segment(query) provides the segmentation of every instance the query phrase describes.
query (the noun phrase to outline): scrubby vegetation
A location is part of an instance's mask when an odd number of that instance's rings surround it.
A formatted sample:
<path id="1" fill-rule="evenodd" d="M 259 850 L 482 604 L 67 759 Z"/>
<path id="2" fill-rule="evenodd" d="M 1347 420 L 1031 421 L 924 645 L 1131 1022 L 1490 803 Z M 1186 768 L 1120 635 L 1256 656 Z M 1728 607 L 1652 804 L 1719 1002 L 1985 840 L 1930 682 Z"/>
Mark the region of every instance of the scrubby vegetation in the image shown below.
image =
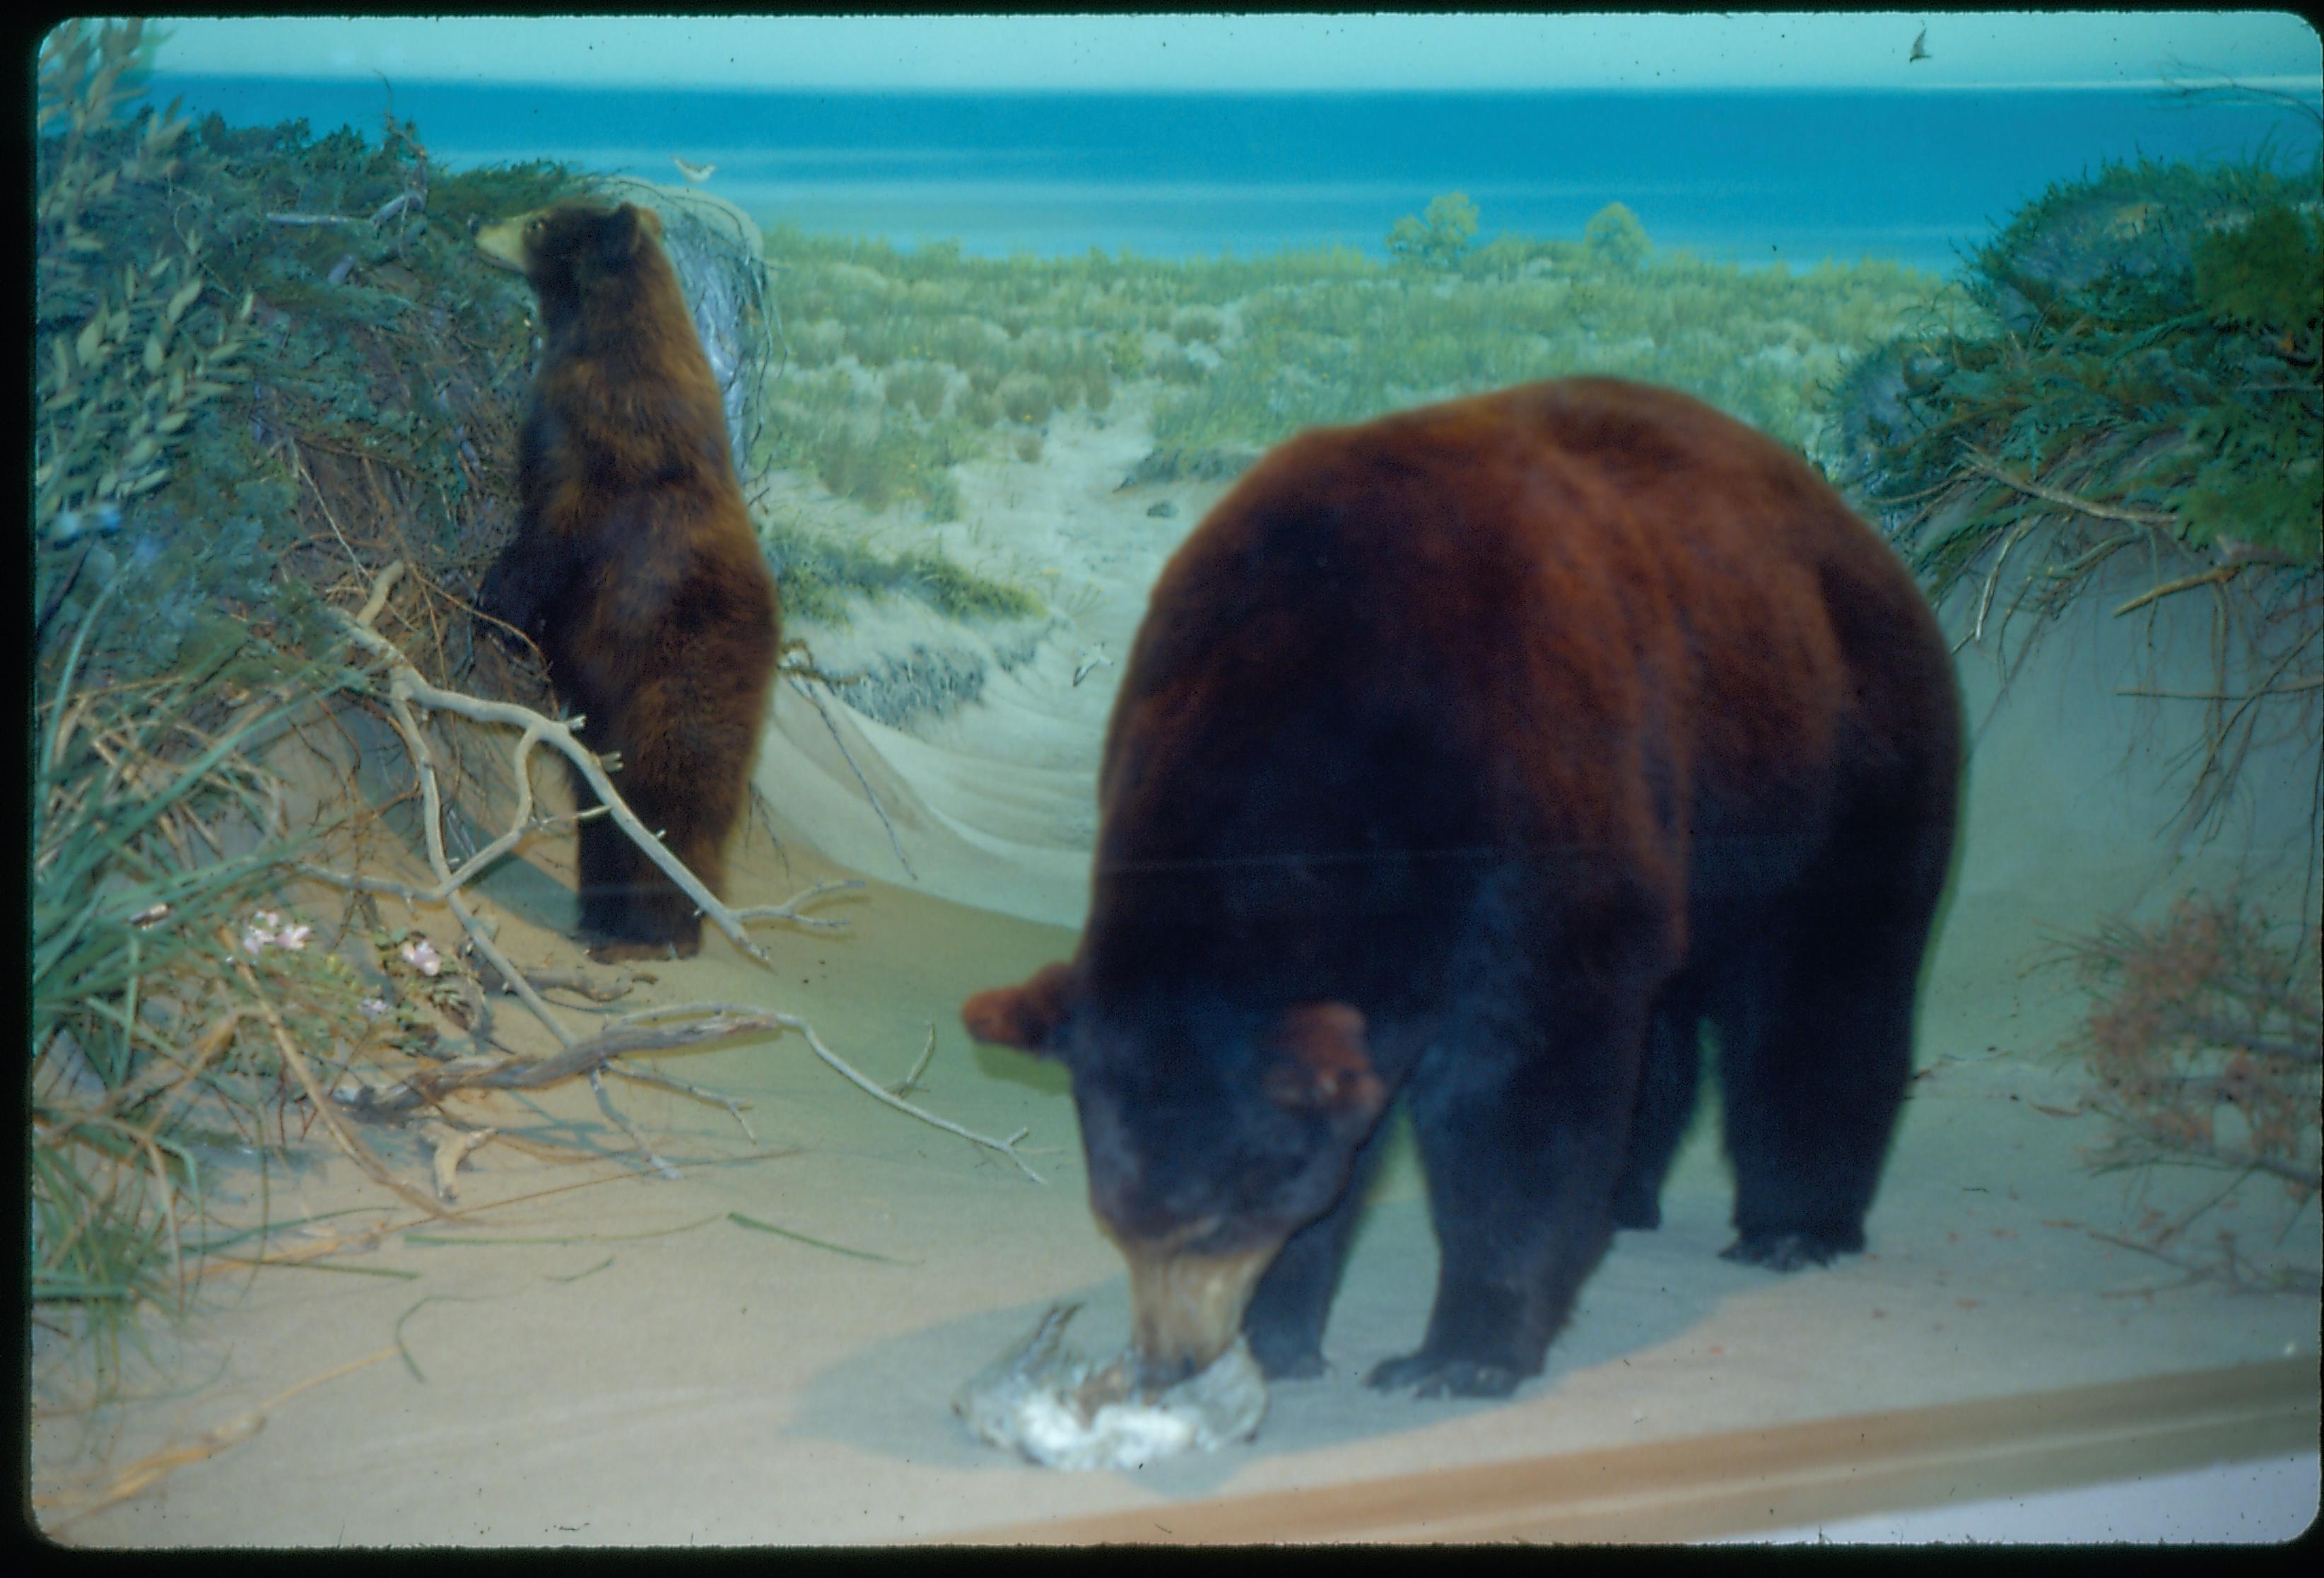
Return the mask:
<path id="1" fill-rule="evenodd" d="M 2066 955 L 2092 992 L 2092 1007 L 2072 1043 L 2093 1083 L 2087 1104 L 2105 1118 L 2109 1136 L 2092 1161 L 2101 1170 L 2174 1165 L 2276 1182 L 2271 1195 L 2295 1214 L 2319 1189 L 2319 1129 L 2324 1012 L 2317 995 L 2318 933 L 2273 926 L 2258 908 L 2236 900 L 2190 895 L 2156 926 L 2116 923 L 2070 945 Z M 2214 1191 L 2181 1215 L 2151 1213 L 2137 1231 L 2139 1245 L 2196 1275 L 2219 1277 L 2236 1285 L 2316 1293 L 2319 1273 L 2314 1264 L 2259 1271 L 2254 1262 L 2276 1257 L 2282 1225 L 2247 1211 L 2241 1237 L 2213 1217 L 2207 1235 L 2195 1227 L 2221 1206 L 2226 1193 Z"/>
<path id="2" fill-rule="evenodd" d="M 127 116 L 144 35 L 136 21 L 58 29 L 40 56 L 37 116 L 32 843 L 30 1269 L 36 1324 L 82 1337 L 107 1361 L 141 1306 L 177 1307 L 219 1243 L 204 1182 L 222 1155 L 281 1165 L 299 1125 L 291 1047 L 326 1065 L 414 1029 L 360 932 L 297 919 L 282 899 L 314 837 L 371 821 L 358 794 L 318 800 L 268 771 L 264 752 L 306 724 L 347 737 L 378 703 L 325 610 L 391 558 L 419 567 L 388 612 L 410 650 L 441 673 L 466 664 L 459 602 L 507 510 L 507 448 L 530 357 L 521 286 L 477 265 L 460 222 L 578 189 L 569 173 L 541 165 L 431 179 L 417 128 L 389 116 L 376 147 L 348 133 L 316 140 L 300 125 L 247 132 L 152 107 Z"/>
<path id="3" fill-rule="evenodd" d="M 1397 263 L 1421 267 L 1454 265 L 1472 245 L 1480 217 L 1476 205 L 1463 193 L 1452 192 L 1434 198 L 1421 217 L 1405 216 L 1392 226 L 1384 243 L 1390 258 Z"/>
<path id="4" fill-rule="evenodd" d="M 1553 241 L 1482 248 L 1441 281 L 1388 272 L 1261 289 L 1237 303 L 1240 332 L 1217 367 L 1187 391 L 1165 399 L 1156 415 L 1156 438 L 1163 446 L 1262 448 L 1306 426 L 1359 420 L 1401 407 L 1544 377 L 1593 373 L 1644 379 L 1695 392 L 1811 455 L 1824 451 L 1823 392 L 1867 346 L 1928 310 L 1944 293 L 1940 281 L 1898 264 L 1827 265 L 1795 275 L 1778 270 L 1750 272 L 1674 254 L 1639 270 L 1607 262 L 1586 243 Z"/>
<path id="5" fill-rule="evenodd" d="M 2291 178 L 2264 167 L 2140 164 L 2051 189 L 1975 255 L 1968 287 L 1986 313 L 1982 326 L 1924 343 L 1933 358 L 1905 372 L 1905 400 L 1923 423 L 1886 467 L 1897 492 L 1947 484 L 1945 500 L 1915 512 L 1904 533 L 1941 589 L 2028 520 L 2064 520 L 2009 477 L 2035 478 L 2087 503 L 2083 521 L 2171 514 L 2167 530 L 2184 546 L 2313 566 L 2324 515 L 2324 391 L 2317 364 L 2324 341 L 2324 221 L 2316 171 Z"/>
<path id="6" fill-rule="evenodd" d="M 1044 613 L 1044 603 L 1031 591 L 977 574 L 927 543 L 890 555 L 864 541 L 835 531 L 815 531 L 780 516 L 762 530 L 762 540 L 779 579 L 786 618 L 844 625 L 851 596 L 910 595 L 953 617 L 965 620 L 1032 618 Z"/>
<path id="7" fill-rule="evenodd" d="M 934 521 L 952 519 L 960 505 L 945 469 L 972 454 L 1038 454 L 1035 435 L 1060 411 L 1104 420 L 1120 384 L 1152 381 L 1157 453 L 1176 457 L 1153 475 L 1240 464 L 1297 429 L 1534 378 L 1591 371 L 1646 378 L 1697 392 L 1812 454 L 1828 450 L 1825 392 L 1869 346 L 1961 304 L 1937 278 L 1887 262 L 1757 272 L 1655 252 L 1635 214 L 1611 204 L 1577 241 L 1500 236 L 1479 245 L 1477 206 L 1453 192 L 1389 229 L 1385 263 L 1348 249 L 1212 259 L 1154 260 L 1094 250 L 1080 258 L 980 260 L 947 245 L 901 252 L 884 244 L 770 230 L 766 248 L 781 268 L 792 360 L 770 383 L 777 421 L 763 459 L 800 471 L 873 508 L 918 498 Z"/>
<path id="8" fill-rule="evenodd" d="M 2091 588 L 2131 575 L 2144 585 L 2114 611 L 2127 614 L 2180 595 L 2207 595 L 2214 606 L 2216 684 L 2189 700 L 2206 706 L 2208 748 L 2191 776 L 2190 817 L 2203 826 L 2218 811 L 2254 738 L 2295 729 L 2315 741 L 2324 688 L 2314 657 L 2324 623 L 2317 586 L 2324 534 L 2324 179 L 2315 165 L 2289 174 L 2261 161 L 2240 165 L 2130 164 L 2050 189 L 1975 255 L 1966 283 L 1978 311 L 1940 333 L 1903 338 L 1857 368 L 1848 387 L 1849 473 L 1940 597 L 1959 586 L 1974 593 L 1970 636 L 2002 642 L 2014 615 L 2031 614 L 2029 636 Z"/>

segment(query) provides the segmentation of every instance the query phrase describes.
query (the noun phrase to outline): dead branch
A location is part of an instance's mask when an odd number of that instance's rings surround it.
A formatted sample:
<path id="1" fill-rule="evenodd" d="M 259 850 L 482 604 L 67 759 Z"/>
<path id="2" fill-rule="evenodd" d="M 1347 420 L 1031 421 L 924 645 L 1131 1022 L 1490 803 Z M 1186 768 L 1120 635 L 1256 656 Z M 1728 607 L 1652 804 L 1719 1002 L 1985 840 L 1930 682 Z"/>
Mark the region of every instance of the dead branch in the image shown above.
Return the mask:
<path id="1" fill-rule="evenodd" d="M 886 831 L 893 852 L 908 874 L 915 874 L 887 814 L 868 780 L 848 750 L 834 719 L 821 699 L 794 675 L 786 675 L 787 680 L 795 691 L 812 705 L 825 724 L 835 745 L 854 776 Z"/>
<path id="2" fill-rule="evenodd" d="M 516 704 L 489 701 L 438 687 L 424 679 L 403 655 L 361 615 L 338 617 L 355 642 L 388 664 L 390 705 L 421 776 L 430 863 L 439 877 L 436 888 L 411 894 L 418 902 L 447 902 L 468 923 L 457 890 L 487 864 L 520 842 L 526 830 L 521 822 L 454 872 L 442 852 L 441 812 L 432 760 L 409 707 L 454 713 L 475 721 L 514 725 L 522 732 L 511 766 L 519 786 L 521 817 L 530 817 L 530 801 L 527 758 L 534 746 L 546 741 L 571 761 L 619 826 L 743 953 L 771 969 L 771 959 L 749 936 L 738 916 L 717 899 L 635 816 L 602 769 L 597 754 L 581 744 L 568 726 Z M 479 946 L 531 1005 L 539 1001 L 516 972 L 470 924 Z M 383 570 L 364 611 L 371 614 L 404 567 L 399 560 Z M 776 910 L 788 909 L 819 894 L 811 891 Z"/>
<path id="3" fill-rule="evenodd" d="M 573 761 L 614 820 L 744 953 L 771 969 L 771 962 L 742 928 L 744 915 L 829 927 L 797 914 L 800 907 L 827 893 L 862 886 L 857 880 L 818 883 L 783 904 L 737 913 L 725 907 L 638 820 L 571 728 L 518 705 L 486 701 L 431 685 L 374 625 L 405 565 L 397 560 L 382 570 L 360 611 L 337 614 L 351 640 L 386 665 L 390 711 L 420 779 L 427 859 L 438 882 L 425 891 L 355 875 L 316 871 L 311 874 L 364 891 L 393 892 L 413 902 L 442 902 L 456 916 L 476 952 L 555 1036 L 562 1049 L 547 1059 L 462 1059 L 413 1075 L 396 1086 L 357 1092 L 351 1104 L 392 1118 L 461 1088 L 530 1088 L 585 1074 L 601 1107 L 665 1177 L 677 1174 L 612 1105 L 601 1081 L 609 1060 L 628 1052 L 689 1047 L 748 1032 L 786 1028 L 798 1032 L 825 1064 L 884 1104 L 1007 1157 L 1035 1182 L 1046 1182 L 1014 1150 L 1024 1130 L 1001 1140 L 981 1135 L 927 1112 L 877 1085 L 825 1047 L 811 1025 L 793 1015 L 721 1003 L 673 1004 L 625 1015 L 595 1036 L 578 1040 L 557 1018 L 530 980 L 502 951 L 461 893 L 463 886 L 521 839 L 532 815 L 526 755 L 538 743 L 549 743 Z M 521 800 L 510 830 L 454 870 L 444 847 L 444 802 L 432 755 L 414 706 L 520 729 L 513 763 Z M 438 1209 L 388 1177 L 374 1158 L 365 1169 L 414 1203 Z M 360 1160 L 369 1156 L 329 1113 L 334 1136 Z M 655 1026 L 650 1022 L 683 1014 L 702 1016 L 680 1027 Z M 297 1069 L 319 1105 L 322 1096 L 300 1059 Z M 288 1062 L 298 1057 L 270 1011 Z"/>
<path id="4" fill-rule="evenodd" d="M 770 1016 L 779 1024 L 799 1032 L 820 1060 L 883 1103 L 982 1147 L 1000 1151 L 1037 1184 L 1047 1182 L 1018 1155 L 1014 1146 L 1030 1131 L 1021 1127 L 1005 1140 L 995 1140 L 972 1131 L 933 1114 L 886 1091 L 851 1066 L 822 1043 L 810 1024 L 788 1014 L 776 1013 Z"/>
<path id="5" fill-rule="evenodd" d="M 619 1023 L 544 1059 L 512 1058 L 491 1060 L 487 1066 L 478 1066 L 479 1060 L 462 1059 L 419 1071 L 401 1083 L 402 1095 L 376 1098 L 370 1104 L 376 1110 L 396 1111 L 432 1103 L 451 1091 L 465 1088 L 532 1089 L 598 1069 L 613 1057 L 633 1052 L 690 1047 L 742 1034 L 776 1028 L 770 1016 L 719 1012 L 682 1025 L 659 1029 Z M 674 1010 L 694 1005 L 673 1005 Z"/>
<path id="6" fill-rule="evenodd" d="M 2219 1047 L 2236 1048 L 2291 1062 L 2313 1064 L 2324 1062 L 2324 1047 L 2314 1041 L 2293 1041 L 2269 1037 L 2252 1028 L 2209 1018 L 2179 1020 L 2167 1025 L 2170 1032 L 2192 1037 Z"/>
<path id="7" fill-rule="evenodd" d="M 1025 1130 L 1001 1140 L 984 1136 L 935 1115 L 871 1081 L 825 1045 L 811 1026 L 796 1016 L 721 1002 L 694 1002 L 659 1006 L 624 1016 L 595 1036 L 569 1046 L 547 1059 L 465 1057 L 420 1070 L 393 1084 L 358 1091 L 352 1103 L 367 1115 L 393 1119 L 435 1103 L 452 1092 L 464 1089 L 530 1089 L 606 1069 L 626 1077 L 641 1078 L 638 1071 L 611 1066 L 613 1058 L 635 1052 L 694 1047 L 742 1035 L 778 1029 L 797 1030 L 824 1063 L 882 1103 L 927 1123 L 1006 1156 L 1036 1182 L 1047 1182 L 1023 1161 L 1014 1149 Z M 727 1098 L 708 1096 L 695 1087 L 658 1075 L 650 1080 L 705 1099 L 715 1099 L 736 1110 Z M 656 1026 L 652 1021 L 684 1014 L 704 1016 L 677 1026 Z M 925 1066 L 935 1042 L 931 1027 L 928 1050 L 915 1066 L 914 1076 Z"/>
<path id="8" fill-rule="evenodd" d="M 861 890 L 865 886 L 862 879 L 821 881 L 780 904 L 752 907 L 735 912 L 737 920 L 780 919 L 788 921 L 803 928 L 820 930 L 837 930 L 844 927 L 846 921 L 807 917 L 798 913 L 800 907 L 829 893 Z"/>
<path id="9" fill-rule="evenodd" d="M 2174 518 L 2165 513 L 2100 503 L 2015 475 L 2006 471 L 1993 457 L 1973 446 L 1963 446 L 1963 455 L 1970 468 L 2016 491 L 2095 518 L 2119 521 L 2156 530 L 2171 530 L 2177 524 Z"/>
<path id="10" fill-rule="evenodd" d="M 2314 1295 L 2324 1283 L 2313 1269 L 2288 1268 L 2278 1280 L 2255 1280 L 2243 1274 L 2241 1257 L 2235 1254 L 2231 1244 L 2222 1245 L 2221 1260 L 2216 1263 L 2208 1263 L 2146 1243 L 2087 1228 L 2082 1230 L 2091 1238 L 2157 1259 L 2185 1274 L 2183 1286 L 2208 1280 L 2222 1281 L 2235 1292 L 2246 1293 L 2290 1291 Z"/>
<path id="11" fill-rule="evenodd" d="M 610 985 L 582 970 L 543 966 L 522 971 L 527 982 L 538 991 L 567 990 L 598 1004 L 613 1002 L 633 992 L 640 979 L 652 979 L 630 974 Z M 489 961 L 480 961 L 476 973 L 480 983 L 487 992 L 509 993 L 515 990 Z"/>
<path id="12" fill-rule="evenodd" d="M 927 1038 L 922 1052 L 906 1076 L 900 1081 L 888 1087 L 890 1094 L 899 1097 L 907 1095 L 918 1086 L 920 1076 L 933 1057 L 936 1042 L 934 1026 L 931 1022 L 927 1028 Z"/>
<path id="13" fill-rule="evenodd" d="M 659 1154 L 642 1133 L 613 1103 L 604 1086 L 602 1067 L 592 1067 L 586 1075 L 593 1095 L 604 1115 L 627 1135 L 655 1172 L 667 1180 L 677 1181 L 681 1176 L 676 1166 Z"/>
<path id="14" fill-rule="evenodd" d="M 706 1103 L 723 1106 L 735 1121 L 748 1140 L 755 1146 L 759 1139 L 742 1113 L 748 1104 L 722 1093 L 679 1079 L 655 1069 L 642 1068 L 615 1060 L 606 1063 L 606 1070 L 620 1077 L 679 1093 Z"/>
<path id="15" fill-rule="evenodd" d="M 2239 562 L 2218 565 L 2201 572 L 2154 586 L 2127 600 L 2113 610 L 2113 615 L 2118 617 L 2170 595 L 2208 585 L 2223 584 L 2241 573 L 2246 565 Z"/>
<path id="16" fill-rule="evenodd" d="M 415 1207 L 438 1216 L 443 1215 L 441 1206 L 399 1180 L 340 1120 L 334 1103 L 325 1092 L 283 1023 L 281 1015 L 245 960 L 236 955 L 233 962 L 246 992 L 272 1031 L 285 1065 L 302 1086 L 310 1104 L 341 1149 L 372 1179 Z M 231 955 L 234 952 L 233 939 L 223 930 L 217 934 Z"/>
<path id="17" fill-rule="evenodd" d="M 2195 692 L 2135 687 L 2116 687 L 2116 695 L 2148 698 L 2191 700 L 2216 702 L 2242 702 L 2264 699 L 2272 697 L 2297 694 L 2324 688 L 2324 676 L 2310 676 L 2285 684 L 2251 692 L 2236 693 L 2217 692 Z"/>
<path id="18" fill-rule="evenodd" d="M 1021 1129 L 1005 1140 L 993 1140 L 932 1114 L 879 1086 L 825 1045 L 811 1025 L 796 1016 L 776 1011 L 763 1011 L 727 1003 L 704 1002 L 641 1010 L 616 1022 L 621 1025 L 640 1024 L 668 1014 L 695 1012 L 765 1020 L 775 1026 L 798 1031 L 820 1060 L 874 1098 L 924 1122 L 1005 1155 L 1034 1182 L 1047 1182 L 1020 1158 L 1014 1148 L 1028 1130 Z"/>
<path id="19" fill-rule="evenodd" d="M 51 1530 L 60 1529 L 142 1494 L 174 1471 L 204 1461 L 260 1432 L 271 1412 L 302 1392 L 395 1355 L 401 1347 L 391 1347 L 304 1380 L 196 1438 L 192 1443 L 151 1453 L 116 1473 L 104 1489 L 77 1506 L 67 1505 L 60 1496 L 34 1495 L 33 1505 L 61 1515 L 44 1520 Z"/>
<path id="20" fill-rule="evenodd" d="M 2317 1182 L 2314 1164 L 2305 1165 L 2209 1141 L 2197 1149 L 2190 1149 L 2183 1136 L 2167 1126 L 2123 1110 L 2117 1104 L 2100 1103 L 2094 1108 L 2129 1131 L 2134 1140 L 2145 1141 L 2155 1149 L 2148 1159 L 2246 1173 L 2263 1173 L 2312 1189 Z"/>

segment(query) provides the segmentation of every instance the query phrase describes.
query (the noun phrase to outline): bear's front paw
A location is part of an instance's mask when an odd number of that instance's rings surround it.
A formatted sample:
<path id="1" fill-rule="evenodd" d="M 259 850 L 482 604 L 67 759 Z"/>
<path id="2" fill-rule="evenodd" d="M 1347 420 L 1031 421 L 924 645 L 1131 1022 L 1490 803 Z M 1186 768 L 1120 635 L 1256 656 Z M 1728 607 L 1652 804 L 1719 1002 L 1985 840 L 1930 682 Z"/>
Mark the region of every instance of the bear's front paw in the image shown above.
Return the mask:
<path id="1" fill-rule="evenodd" d="M 1514 1367 L 1430 1353 L 1425 1351 L 1379 1363 L 1368 1376 L 1367 1384 L 1379 1390 L 1393 1390 L 1411 1386 L 1419 1398 L 1447 1396 L 1480 1398 L 1507 1398 L 1526 1376 Z"/>
<path id="2" fill-rule="evenodd" d="M 1330 1369 L 1318 1346 L 1311 1341 L 1268 1341 L 1257 1333 L 1246 1333 L 1250 1348 L 1266 1380 L 1269 1381 L 1319 1380 L 1330 1374 Z"/>
<path id="3" fill-rule="evenodd" d="M 586 952 L 594 962 L 609 964 L 642 961 L 668 961 L 694 956 L 699 950 L 698 937 L 693 943 L 617 938 L 609 938 L 586 944 Z"/>
<path id="4" fill-rule="evenodd" d="M 1762 1266 L 1779 1272 L 1791 1272 L 1813 1265 L 1828 1265 L 1836 1255 L 1858 1251 L 1863 1248 L 1862 1232 L 1819 1232 L 1783 1231 L 1742 1233 L 1734 1243 L 1720 1252 L 1720 1257 L 1740 1263 Z"/>

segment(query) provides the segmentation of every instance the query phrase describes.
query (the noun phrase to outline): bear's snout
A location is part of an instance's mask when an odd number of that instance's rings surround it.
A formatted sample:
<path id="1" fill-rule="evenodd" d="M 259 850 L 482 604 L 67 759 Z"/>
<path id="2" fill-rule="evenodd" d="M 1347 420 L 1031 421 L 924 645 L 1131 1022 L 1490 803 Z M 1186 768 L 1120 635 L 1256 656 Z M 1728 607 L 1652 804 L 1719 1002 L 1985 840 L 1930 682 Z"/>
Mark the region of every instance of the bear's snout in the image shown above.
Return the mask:
<path id="1" fill-rule="evenodd" d="M 1152 1389 L 1170 1386 L 1208 1367 L 1235 1342 L 1256 1284 L 1285 1241 L 1278 1237 L 1222 1254 L 1190 1253 L 1170 1242 L 1115 1238 L 1130 1269 L 1132 1345 L 1139 1358 L 1140 1385 Z"/>

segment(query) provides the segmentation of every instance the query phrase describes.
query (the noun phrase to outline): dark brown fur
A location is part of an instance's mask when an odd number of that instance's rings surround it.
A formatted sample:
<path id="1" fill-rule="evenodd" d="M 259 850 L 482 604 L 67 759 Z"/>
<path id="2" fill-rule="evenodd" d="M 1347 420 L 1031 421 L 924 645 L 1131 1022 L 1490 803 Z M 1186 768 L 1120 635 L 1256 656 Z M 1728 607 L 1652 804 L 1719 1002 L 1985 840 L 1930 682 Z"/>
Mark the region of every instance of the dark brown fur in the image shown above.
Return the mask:
<path id="1" fill-rule="evenodd" d="M 538 641 L 563 703 L 586 718 L 582 738 L 601 754 L 619 754 L 618 789 L 650 830 L 715 892 L 723 887 L 724 843 L 743 816 L 779 641 L 779 597 L 734 475 L 721 396 L 649 210 L 568 205 L 492 227 L 478 237 L 487 253 L 522 269 L 540 299 L 544 347 L 520 446 L 518 532 L 488 577 L 481 604 Z M 579 836 L 581 928 L 602 958 L 696 952 L 701 919 L 692 901 L 607 817 L 582 823 Z M 585 809 L 596 798 L 576 772 L 576 794 Z"/>
<path id="2" fill-rule="evenodd" d="M 1957 697 L 1946 645 L 1908 570 L 1801 458 L 1688 396 L 1609 380 L 1572 378 L 1297 437 L 1268 457 L 1217 506 L 1164 570 L 1127 666 L 1105 745 L 1092 911 L 1073 964 L 970 1000 L 972 1031 L 1066 1059 L 1082 1117 L 1094 1209 L 1154 1289 L 1175 1290 L 1167 1258 L 1179 1252 L 1240 1278 L 1266 1261 L 1241 1325 L 1270 1374 L 1319 1373 L 1323 1320 L 1387 1103 L 1411 1111 L 1443 1257 L 1437 1302 L 1422 1349 L 1375 1370 L 1376 1383 L 1489 1394 L 1533 1373 L 1614 1226 L 1654 1226 L 1660 1185 L 1694 1098 L 1700 1022 L 1717 1024 L 1739 1259 L 1785 1269 L 1856 1250 L 1907 1077 L 1915 977 L 1949 860 L 1960 762 Z M 1139 1331 L 1167 1333 L 1162 1365 L 1202 1363 L 1233 1334 L 1207 1327 L 1211 1303 L 1139 1309 Z"/>

